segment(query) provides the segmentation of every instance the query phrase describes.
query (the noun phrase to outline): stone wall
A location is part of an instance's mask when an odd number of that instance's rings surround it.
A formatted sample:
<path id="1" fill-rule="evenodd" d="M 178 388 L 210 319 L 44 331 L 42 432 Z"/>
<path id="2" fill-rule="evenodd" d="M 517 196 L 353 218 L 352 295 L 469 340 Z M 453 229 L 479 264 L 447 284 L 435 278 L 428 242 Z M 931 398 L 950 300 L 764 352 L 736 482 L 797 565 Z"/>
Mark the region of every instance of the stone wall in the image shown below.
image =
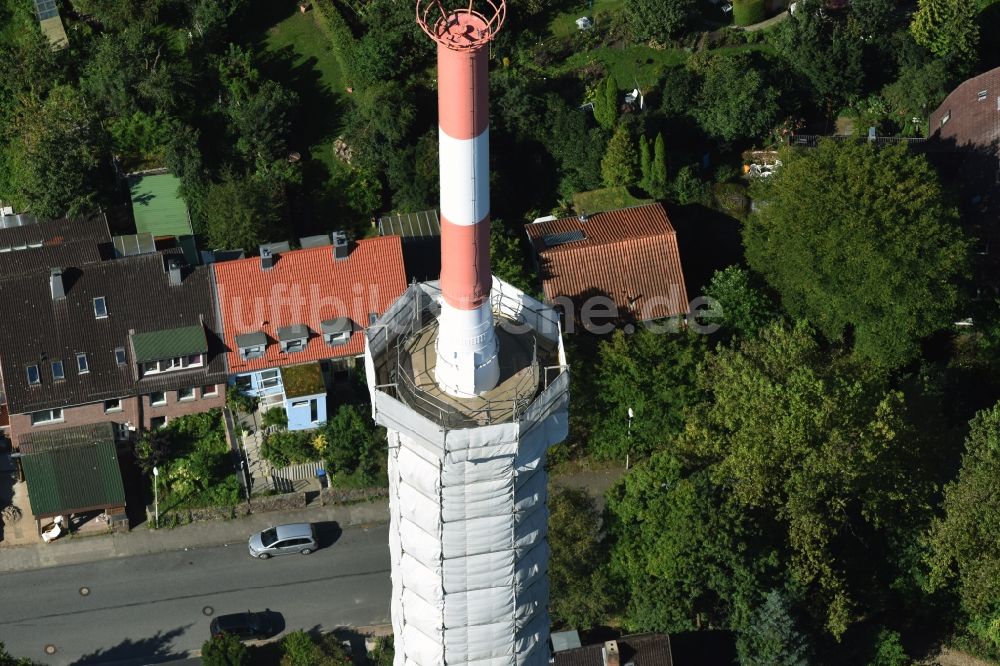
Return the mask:
<path id="1" fill-rule="evenodd" d="M 161 515 L 161 524 L 165 526 L 195 522 L 235 519 L 258 513 L 291 511 L 306 508 L 311 493 L 301 491 L 277 495 L 252 497 L 249 503 L 241 503 L 235 506 L 211 507 L 192 509 L 173 509 L 167 514 Z M 388 497 L 388 488 L 339 489 L 328 488 L 323 490 L 323 505 L 350 504 L 372 501 Z M 152 523 L 154 519 L 154 506 L 146 505 L 147 522 Z"/>

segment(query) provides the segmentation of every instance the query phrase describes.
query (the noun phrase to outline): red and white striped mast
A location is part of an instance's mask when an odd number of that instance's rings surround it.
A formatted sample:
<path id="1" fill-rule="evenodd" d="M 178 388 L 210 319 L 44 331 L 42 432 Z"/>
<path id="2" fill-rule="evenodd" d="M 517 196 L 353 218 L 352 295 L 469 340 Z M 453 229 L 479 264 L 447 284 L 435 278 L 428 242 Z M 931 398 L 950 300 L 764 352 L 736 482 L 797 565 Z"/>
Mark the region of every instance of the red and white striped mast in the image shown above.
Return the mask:
<path id="1" fill-rule="evenodd" d="M 492 286 L 489 249 L 490 229 L 489 157 L 488 46 L 501 27 L 507 14 L 505 0 L 481 0 L 485 13 L 473 9 L 474 0 L 454 9 L 446 9 L 439 0 L 416 0 L 417 23 L 437 43 L 438 77 L 441 234 L 442 266 L 440 280 L 442 298 L 437 342 L 436 381 L 445 392 L 459 397 L 478 395 L 495 387 L 499 378 L 498 345 L 489 298 Z"/>

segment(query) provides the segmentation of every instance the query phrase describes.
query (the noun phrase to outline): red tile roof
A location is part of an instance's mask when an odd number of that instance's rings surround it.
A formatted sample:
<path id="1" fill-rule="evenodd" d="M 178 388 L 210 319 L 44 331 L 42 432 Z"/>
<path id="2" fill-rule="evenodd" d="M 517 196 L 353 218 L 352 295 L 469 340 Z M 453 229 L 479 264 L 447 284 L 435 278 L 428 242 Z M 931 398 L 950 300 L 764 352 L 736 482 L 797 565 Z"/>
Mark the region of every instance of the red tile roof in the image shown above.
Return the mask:
<path id="1" fill-rule="evenodd" d="M 400 296 L 407 286 L 399 237 L 391 236 L 353 242 L 348 259 L 335 262 L 332 246 L 281 252 L 271 270 L 262 270 L 260 257 L 255 257 L 212 264 L 221 312 L 224 342 L 229 350 L 227 357 L 229 372 L 233 374 L 318 360 L 357 355 L 363 352 L 364 339 L 360 329 L 368 326 L 370 313 L 381 314 Z M 353 320 L 356 329 L 348 344 L 332 347 L 323 341 L 320 322 L 346 316 Z M 291 354 L 282 352 L 277 341 L 277 328 L 305 323 L 311 331 L 306 349 Z M 247 361 L 240 358 L 235 336 L 262 331 L 269 337 L 265 356 Z"/>
<path id="2" fill-rule="evenodd" d="M 961 83 L 930 116 L 929 121 L 932 138 L 948 143 L 953 142 L 955 148 L 971 149 L 980 148 L 991 148 L 996 151 L 1000 140 L 1000 66 Z"/>
<path id="3" fill-rule="evenodd" d="M 688 313 L 688 301 L 675 231 L 661 204 L 651 204 L 590 215 L 585 221 L 575 217 L 526 225 L 526 231 L 539 260 L 544 293 L 549 301 L 564 296 L 574 300 L 578 319 L 585 297 L 602 294 L 612 297 L 621 313 L 642 320 L 650 320 Z"/>

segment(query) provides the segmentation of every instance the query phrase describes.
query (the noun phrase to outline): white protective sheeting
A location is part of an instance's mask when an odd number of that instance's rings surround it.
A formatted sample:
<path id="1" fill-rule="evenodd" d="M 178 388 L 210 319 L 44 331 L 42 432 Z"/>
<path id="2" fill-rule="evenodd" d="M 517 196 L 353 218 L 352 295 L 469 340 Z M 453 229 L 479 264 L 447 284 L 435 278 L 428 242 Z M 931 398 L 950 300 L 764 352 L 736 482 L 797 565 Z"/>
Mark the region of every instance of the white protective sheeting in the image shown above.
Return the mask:
<path id="1" fill-rule="evenodd" d="M 548 663 L 548 614 L 547 475 L 543 464 L 547 448 L 565 437 L 567 428 L 568 372 L 549 373 L 548 384 L 517 422 L 450 430 L 414 411 L 391 393 L 371 384 L 374 418 L 389 429 L 390 532 L 393 592 L 390 608 L 396 640 L 395 666 L 439 666 L 459 664 L 474 666 L 542 666 Z M 412 287 L 369 331 L 366 367 L 374 378 L 374 355 L 392 353 L 393 336 L 404 330 L 414 304 L 425 303 L 439 295 L 435 284 Z M 539 328 L 539 333 L 557 343 L 560 362 L 564 360 L 557 317 L 550 310 L 496 279 L 493 291 L 502 290 L 507 314 Z M 383 319 L 390 323 L 379 333 Z"/>

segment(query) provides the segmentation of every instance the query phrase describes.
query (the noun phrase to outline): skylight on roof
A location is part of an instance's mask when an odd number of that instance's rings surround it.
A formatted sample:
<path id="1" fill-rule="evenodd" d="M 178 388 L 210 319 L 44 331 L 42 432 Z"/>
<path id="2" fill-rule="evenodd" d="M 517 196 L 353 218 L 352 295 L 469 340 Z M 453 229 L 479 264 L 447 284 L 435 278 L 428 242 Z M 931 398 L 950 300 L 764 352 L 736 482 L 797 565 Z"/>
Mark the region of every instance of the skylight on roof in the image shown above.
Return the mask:
<path id="1" fill-rule="evenodd" d="M 108 318 L 108 313 L 105 297 L 101 296 L 93 299 L 93 306 L 95 318 L 99 319 Z"/>

